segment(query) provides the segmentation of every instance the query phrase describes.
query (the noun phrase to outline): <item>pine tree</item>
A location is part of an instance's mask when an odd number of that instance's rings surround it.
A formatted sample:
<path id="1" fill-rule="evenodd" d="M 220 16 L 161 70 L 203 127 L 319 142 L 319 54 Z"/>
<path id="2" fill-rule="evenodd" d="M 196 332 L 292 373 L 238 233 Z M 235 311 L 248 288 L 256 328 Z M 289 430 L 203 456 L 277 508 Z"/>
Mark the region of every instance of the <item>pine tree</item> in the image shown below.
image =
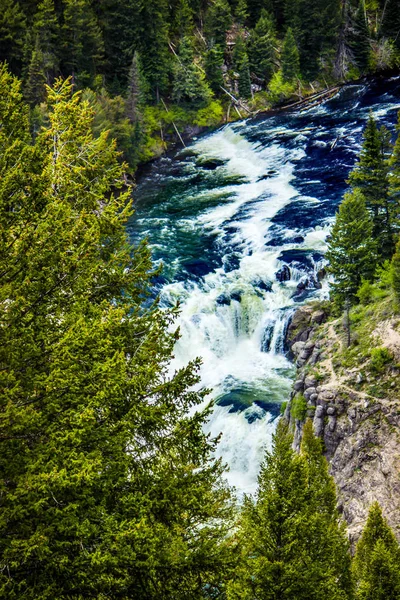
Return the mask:
<path id="1" fill-rule="evenodd" d="M 371 58 L 371 51 L 370 34 L 365 4 L 365 0 L 360 0 L 359 6 L 354 19 L 354 35 L 351 43 L 351 47 L 355 62 L 361 73 L 366 73 L 369 67 Z"/>
<path id="2" fill-rule="evenodd" d="M 215 95 L 221 95 L 221 86 L 224 87 L 224 82 L 222 70 L 224 59 L 223 52 L 219 46 L 212 46 L 207 52 L 205 56 L 205 67 L 206 79 L 211 89 Z"/>
<path id="3" fill-rule="evenodd" d="M 29 67 L 27 81 L 25 91 L 25 96 L 30 105 L 34 106 L 41 103 L 45 99 L 46 93 L 45 86 L 46 82 L 46 78 L 44 60 L 38 37 L 37 37 L 35 46 Z"/>
<path id="4" fill-rule="evenodd" d="M 176 32 L 180 38 L 185 37 L 192 35 L 193 31 L 193 13 L 191 8 L 187 0 L 179 0 L 178 6 L 176 11 L 175 22 L 175 28 Z"/>
<path id="5" fill-rule="evenodd" d="M 300 72 L 300 58 L 293 32 L 289 26 L 284 39 L 281 58 L 282 64 L 282 74 L 284 81 L 291 82 L 297 78 Z"/>
<path id="6" fill-rule="evenodd" d="M 247 46 L 243 35 L 239 34 L 235 39 L 235 43 L 232 55 L 232 60 L 235 71 L 239 71 L 241 65 L 247 54 Z"/>
<path id="7" fill-rule="evenodd" d="M 165 0 L 149 0 L 144 3 L 140 12 L 139 19 L 140 23 L 139 36 L 139 45 L 138 49 L 141 56 L 145 77 L 149 84 L 152 95 L 155 100 L 159 101 L 161 95 L 168 91 L 171 66 L 169 43 L 168 4 Z"/>
<path id="8" fill-rule="evenodd" d="M 394 250 L 394 235 L 395 231 L 396 211 L 389 194 L 389 165 L 388 161 L 391 149 L 390 134 L 384 126 L 380 130 L 371 112 L 364 132 L 362 148 L 359 159 L 349 177 L 349 182 L 353 189 L 359 189 L 363 194 L 367 207 L 371 214 L 374 226 L 373 231 L 373 237 L 378 241 L 378 251 L 383 260 L 391 258 Z"/>
<path id="9" fill-rule="evenodd" d="M 239 92 L 239 96 L 242 98 L 247 99 L 251 98 L 252 94 L 250 73 L 249 64 L 249 60 L 247 54 L 245 54 L 240 65 L 239 70 L 239 80 L 238 84 Z"/>
<path id="10" fill-rule="evenodd" d="M 128 88 L 128 94 L 126 108 L 127 116 L 132 123 L 136 123 L 140 118 L 141 112 L 146 102 L 148 95 L 148 85 L 143 73 L 143 69 L 140 56 L 138 52 L 135 52 L 132 63 L 129 75 Z"/>
<path id="11" fill-rule="evenodd" d="M 172 98 L 177 104 L 186 103 L 199 107 L 207 103 L 211 97 L 211 91 L 205 80 L 204 74 L 194 62 L 194 53 L 193 44 L 190 38 L 182 38 L 179 50 L 179 61 L 175 64 Z"/>
<path id="12" fill-rule="evenodd" d="M 227 0 L 212 0 L 212 1 L 208 10 L 205 27 L 206 34 L 208 38 L 212 43 L 217 45 L 224 49 L 226 44 L 226 34 L 232 24 L 232 16 L 229 4 L 228 4 Z"/>
<path id="13" fill-rule="evenodd" d="M 235 16 L 236 20 L 239 24 L 243 26 L 246 22 L 249 16 L 247 1 L 248 0 L 238 0 L 238 2 L 235 11 Z"/>
<path id="14" fill-rule="evenodd" d="M 399 545 L 382 512 L 378 503 L 374 503 L 370 509 L 367 522 L 357 546 L 353 566 L 357 591 L 356 596 L 358 600 L 397 600 L 400 596 L 400 550 Z"/>
<path id="15" fill-rule="evenodd" d="M 396 235 L 400 229 L 400 115 L 397 127 L 398 136 L 395 143 L 392 154 L 389 161 L 389 181 L 388 202 L 392 224 L 392 229 Z"/>
<path id="16" fill-rule="evenodd" d="M 115 147 L 105 132 L 95 139 L 92 133 L 92 110 L 68 84 L 59 82 L 49 93 L 49 127 L 38 135 L 34 146 L 30 137 L 28 116 L 17 82 L 1 70 L 0 123 L 0 273 L 1 388 L 0 461 L 1 478 L 0 547 L 0 597 L 10 600 L 48 598 L 137 598 L 175 600 L 204 597 L 205 588 L 215 597 L 223 592 L 225 563 L 229 571 L 233 559 L 226 542 L 231 520 L 228 490 L 220 479 L 222 465 L 211 457 L 216 443 L 202 432 L 205 412 L 187 413 L 204 399 L 204 394 L 195 392 L 198 363 L 191 364 L 171 377 L 166 373 L 177 335 L 170 330 L 177 310 L 163 311 L 148 301 L 153 273 L 147 244 L 130 248 L 124 224 L 131 213 L 130 197 Z"/>
<path id="17" fill-rule="evenodd" d="M 396 247 L 396 250 L 393 256 L 391 265 L 392 269 L 392 286 L 397 302 L 400 303 L 400 243 L 399 241 Z"/>
<path id="18" fill-rule="evenodd" d="M 322 457 L 320 445 L 312 436 L 311 430 L 306 436 L 301 456 L 296 455 L 292 448 L 293 439 L 285 422 L 281 421 L 275 434 L 273 452 L 267 454 L 260 473 L 258 494 L 255 502 L 247 498 L 243 509 L 240 535 L 241 557 L 233 579 L 228 588 L 228 600 L 251 600 L 258 598 L 273 600 L 345 599 L 350 597 L 351 589 L 348 545 L 338 520 L 335 508 L 336 498 L 332 481 L 327 471 L 326 460 Z"/>
<path id="19" fill-rule="evenodd" d="M 383 36 L 392 39 L 397 47 L 400 48 L 400 4 L 399 0 L 386 0 L 383 6 L 380 28 L 379 33 Z"/>
<path id="20" fill-rule="evenodd" d="M 277 42 L 272 18 L 267 12 L 263 11 L 261 16 L 254 30 L 251 35 L 249 46 L 249 55 L 251 71 L 266 83 L 270 80 L 277 66 Z"/>
<path id="21" fill-rule="evenodd" d="M 332 296 L 342 305 L 346 300 L 354 302 L 357 291 L 361 284 L 362 280 L 372 281 L 376 266 L 376 243 L 372 238 L 373 223 L 365 204 L 365 200 L 360 190 L 356 188 L 353 193 L 346 194 L 339 208 L 329 241 L 326 257 L 329 262 L 329 270 L 333 275 L 335 280 L 332 286 Z"/>
<path id="22" fill-rule="evenodd" d="M 76 81 L 82 86 L 86 86 L 93 82 L 93 78 L 96 73 L 103 57 L 104 48 L 101 31 L 97 22 L 96 17 L 90 5 L 89 0 L 65 0 L 64 16 L 62 29 L 63 43 L 63 57 L 62 61 L 63 71 L 73 76 Z"/>
<path id="23" fill-rule="evenodd" d="M 48 84 L 52 83 L 59 70 L 59 56 L 58 45 L 60 38 L 60 30 L 54 6 L 54 0 L 43 0 L 38 6 L 34 19 L 33 31 L 39 42 L 43 58 L 43 66 L 46 78 Z"/>
<path id="24" fill-rule="evenodd" d="M 21 73 L 22 66 L 23 44 L 26 28 L 26 20 L 25 15 L 18 2 L 11 0 L 0 0 L 0 62 L 6 61 L 10 66 L 11 70 L 17 74 Z"/>

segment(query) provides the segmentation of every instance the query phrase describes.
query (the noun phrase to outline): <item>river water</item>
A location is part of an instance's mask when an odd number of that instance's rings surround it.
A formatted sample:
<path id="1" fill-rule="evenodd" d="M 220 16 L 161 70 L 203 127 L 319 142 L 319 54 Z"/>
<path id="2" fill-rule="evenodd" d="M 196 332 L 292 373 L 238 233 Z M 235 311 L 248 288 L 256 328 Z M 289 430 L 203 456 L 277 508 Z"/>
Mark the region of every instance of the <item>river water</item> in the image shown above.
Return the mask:
<path id="1" fill-rule="evenodd" d="M 400 106 L 400 77 L 389 80 L 345 87 L 331 101 L 299 113 L 260 118 L 228 125 L 193 142 L 188 148 L 154 162 L 140 178 L 135 194 L 135 214 L 127 228 L 133 243 L 146 236 L 151 243 L 155 262 L 163 261 L 164 273 L 155 284 L 163 305 L 168 306 L 179 300 L 181 304 L 180 328 L 181 338 L 176 348 L 173 369 L 198 356 L 202 357 L 202 386 L 212 388 L 216 407 L 206 429 L 214 435 L 223 434 L 217 452 L 229 466 L 228 480 L 241 493 L 254 493 L 263 453 L 270 443 L 282 402 L 288 399 L 295 371 L 287 356 L 284 344 L 285 330 L 296 306 L 313 298 L 327 297 L 328 282 L 317 283 L 317 274 L 323 265 L 326 240 L 335 212 L 346 187 L 345 181 L 356 160 L 363 130 L 370 111 L 393 132 Z M 279 283 L 275 274 L 287 264 L 290 270 L 291 280 Z"/>

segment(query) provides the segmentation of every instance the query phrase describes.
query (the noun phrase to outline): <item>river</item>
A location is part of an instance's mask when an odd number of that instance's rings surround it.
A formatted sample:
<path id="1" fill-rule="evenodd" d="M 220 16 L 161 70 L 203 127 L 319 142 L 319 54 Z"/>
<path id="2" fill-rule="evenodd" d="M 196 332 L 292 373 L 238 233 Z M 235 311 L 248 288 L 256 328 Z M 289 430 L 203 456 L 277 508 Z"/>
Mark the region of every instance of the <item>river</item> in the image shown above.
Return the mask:
<path id="1" fill-rule="evenodd" d="M 202 357 L 202 386 L 212 388 L 215 407 L 206 429 L 214 435 L 223 434 L 217 452 L 229 466 L 228 480 L 240 493 L 254 493 L 260 464 L 265 449 L 269 447 L 282 402 L 288 399 L 295 371 L 284 346 L 285 331 L 292 313 L 300 303 L 328 296 L 328 281 L 318 282 L 317 274 L 323 265 L 326 240 L 335 212 L 346 187 L 345 181 L 354 164 L 360 147 L 362 132 L 370 111 L 393 132 L 400 106 L 400 80 L 399 76 L 388 80 L 346 86 L 331 101 L 299 113 L 288 113 L 230 124 L 193 142 L 190 147 L 156 161 L 145 170 L 135 192 L 135 214 L 127 228 L 133 243 L 146 236 L 151 243 L 155 262 L 164 262 L 164 273 L 155 284 L 163 305 L 168 306 L 179 300 L 181 304 L 180 326 L 181 338 L 176 348 L 173 369 L 198 356 Z M 287 264 L 291 275 L 290 281 L 279 282 L 275 276 Z"/>

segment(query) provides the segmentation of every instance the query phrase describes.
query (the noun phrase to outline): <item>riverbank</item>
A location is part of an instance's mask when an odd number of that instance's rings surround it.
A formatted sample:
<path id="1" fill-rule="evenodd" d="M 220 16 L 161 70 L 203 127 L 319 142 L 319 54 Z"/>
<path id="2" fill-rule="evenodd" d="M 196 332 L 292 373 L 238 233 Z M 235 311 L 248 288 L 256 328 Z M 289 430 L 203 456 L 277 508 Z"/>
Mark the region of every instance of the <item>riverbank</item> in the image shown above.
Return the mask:
<path id="1" fill-rule="evenodd" d="M 320 86 L 316 83 L 301 87 L 301 98 L 299 91 L 272 104 L 267 92 L 263 91 L 255 94 L 253 99 L 246 103 L 229 94 L 230 102 L 225 102 L 221 99 L 212 101 L 209 106 L 196 111 L 176 106 L 169 106 L 149 107 L 145 116 L 148 123 L 147 130 L 148 139 L 135 175 L 137 180 L 148 164 L 161 157 L 189 144 L 198 137 L 216 130 L 220 127 L 229 123 L 234 123 L 242 120 L 271 117 L 288 112 L 301 112 L 315 107 L 331 99 L 343 88 L 386 79 L 400 74 L 400 69 L 396 68 L 360 78 L 337 82 L 325 87 Z"/>

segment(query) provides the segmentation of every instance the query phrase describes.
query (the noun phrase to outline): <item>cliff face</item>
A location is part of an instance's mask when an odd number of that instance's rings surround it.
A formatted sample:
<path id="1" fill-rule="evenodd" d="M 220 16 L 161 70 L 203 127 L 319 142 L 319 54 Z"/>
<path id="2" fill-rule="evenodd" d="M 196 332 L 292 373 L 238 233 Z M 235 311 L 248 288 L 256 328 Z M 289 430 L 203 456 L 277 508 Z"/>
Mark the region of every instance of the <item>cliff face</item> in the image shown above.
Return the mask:
<path id="1" fill-rule="evenodd" d="M 330 469 L 338 487 L 339 507 L 348 525 L 349 533 L 353 542 L 357 539 L 365 523 L 370 505 L 376 500 L 381 504 L 383 511 L 394 531 L 400 539 L 400 373 L 397 362 L 400 358 L 400 335 L 397 330 L 399 324 L 384 311 L 372 315 L 364 322 L 362 318 L 352 334 L 354 338 L 351 349 L 346 348 L 348 331 L 343 328 L 342 319 L 327 322 L 327 312 L 310 306 L 299 309 L 295 314 L 288 332 L 288 343 L 298 367 L 298 376 L 293 389 L 291 400 L 286 408 L 285 416 L 295 426 L 295 446 L 299 449 L 304 420 L 308 417 L 313 419 L 315 433 L 323 439 Z"/>

